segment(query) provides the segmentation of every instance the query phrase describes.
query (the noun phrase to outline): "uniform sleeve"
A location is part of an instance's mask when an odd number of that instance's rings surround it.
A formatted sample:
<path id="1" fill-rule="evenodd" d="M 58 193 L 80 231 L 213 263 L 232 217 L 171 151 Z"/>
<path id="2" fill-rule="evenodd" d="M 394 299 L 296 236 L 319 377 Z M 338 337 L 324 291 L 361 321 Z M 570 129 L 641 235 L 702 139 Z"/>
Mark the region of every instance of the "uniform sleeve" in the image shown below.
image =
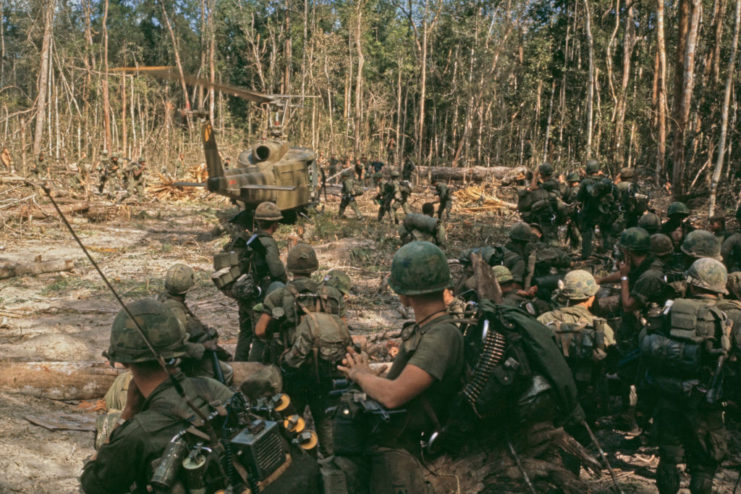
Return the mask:
<path id="1" fill-rule="evenodd" d="M 263 313 L 269 315 L 274 318 L 273 314 L 274 308 L 282 307 L 283 303 L 283 289 L 279 289 L 274 291 L 267 295 L 263 301 L 262 305 L 258 311 L 259 313 Z"/>
<path id="2" fill-rule="evenodd" d="M 277 245 L 274 240 L 262 242 L 265 247 L 265 260 L 268 267 L 271 279 L 284 282 L 285 283 L 287 279 L 285 268 L 280 258 L 280 257 Z"/>
<path id="3" fill-rule="evenodd" d="M 284 363 L 293 368 L 299 368 L 305 363 L 311 354 L 314 343 L 312 336 L 308 331 L 303 331 L 303 329 L 307 328 L 307 325 L 299 326 L 302 330 L 296 334 L 295 340 L 289 351 L 285 355 L 283 358 Z"/>
<path id="4" fill-rule="evenodd" d="M 660 301 L 664 293 L 665 286 L 662 278 L 657 271 L 649 270 L 641 275 L 636 282 L 630 294 L 638 303 L 640 308 L 644 307 L 653 301 Z"/>
<path id="5" fill-rule="evenodd" d="M 408 363 L 417 366 L 426 372 L 436 380 L 441 381 L 445 377 L 456 371 L 456 367 L 463 350 L 462 334 L 451 324 L 445 324 L 431 330 L 422 337 L 418 347 Z"/>
<path id="6" fill-rule="evenodd" d="M 111 494 L 128 493 L 132 484 L 136 482 L 137 474 L 143 475 L 145 466 L 143 462 L 144 454 L 143 442 L 138 436 L 143 433 L 134 422 L 128 422 L 113 431 L 109 443 L 105 444 L 99 449 L 96 459 L 89 462 L 85 465 L 81 478 L 81 489 L 86 494 Z"/>
<path id="7" fill-rule="evenodd" d="M 603 326 L 604 338 L 604 343 L 606 347 L 616 345 L 615 334 L 614 336 L 614 331 L 610 325 L 605 322 Z"/>

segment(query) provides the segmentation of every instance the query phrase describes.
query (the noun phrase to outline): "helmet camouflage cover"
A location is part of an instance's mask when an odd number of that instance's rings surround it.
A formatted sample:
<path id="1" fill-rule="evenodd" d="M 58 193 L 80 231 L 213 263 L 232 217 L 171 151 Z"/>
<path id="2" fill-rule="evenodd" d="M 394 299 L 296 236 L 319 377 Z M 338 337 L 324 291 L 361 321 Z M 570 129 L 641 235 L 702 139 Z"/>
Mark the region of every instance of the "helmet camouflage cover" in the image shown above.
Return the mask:
<path id="1" fill-rule="evenodd" d="M 570 300 L 584 300 L 590 298 L 598 292 L 599 286 L 592 274 L 584 270 L 573 270 L 566 274 L 563 281 L 563 285 L 562 294 Z"/>
<path id="2" fill-rule="evenodd" d="M 189 289 L 193 287 L 195 283 L 194 274 L 194 270 L 189 266 L 180 263 L 172 266 L 168 269 L 165 280 L 165 287 L 168 292 L 174 295 L 181 295 L 186 293 Z"/>
<path id="3" fill-rule="evenodd" d="M 282 213 L 275 203 L 268 201 L 264 201 L 259 204 L 256 209 L 253 217 L 257 220 L 266 221 L 279 221 L 283 219 Z"/>
<path id="4" fill-rule="evenodd" d="M 530 241 L 532 238 L 532 234 L 531 227 L 527 223 L 523 222 L 517 222 L 510 228 L 509 235 L 509 239 L 517 241 Z"/>
<path id="5" fill-rule="evenodd" d="M 594 174 L 599 172 L 601 168 L 601 167 L 598 161 L 591 159 L 587 161 L 586 166 L 586 172 L 589 174 Z"/>
<path id="6" fill-rule="evenodd" d="M 335 288 L 345 295 L 349 294 L 352 284 L 350 278 L 344 271 L 337 269 L 333 269 L 326 274 L 324 278 L 324 282 L 331 286 Z"/>
<path id="7" fill-rule="evenodd" d="M 399 171 L 395 169 L 393 169 L 392 171 L 391 169 L 390 176 L 394 178 L 396 177 L 399 177 L 400 175 Z"/>
<path id="8" fill-rule="evenodd" d="M 720 241 L 712 233 L 705 230 L 694 230 L 687 235 L 681 246 L 681 251 L 687 255 L 692 257 L 699 258 L 707 257 L 720 260 L 721 252 L 721 248 Z"/>
<path id="9" fill-rule="evenodd" d="M 700 258 L 695 261 L 686 272 L 687 278 L 687 282 L 691 285 L 710 291 L 723 294 L 728 293 L 726 288 L 728 277 L 727 269 L 720 261 L 709 258 Z"/>
<path id="10" fill-rule="evenodd" d="M 185 344 L 187 337 L 185 330 L 170 310 L 161 303 L 151 298 L 143 298 L 127 305 L 128 309 L 138 323 L 147 339 L 155 350 L 165 359 L 179 358 L 186 355 L 186 348 Z M 109 349 L 104 354 L 111 362 L 130 363 L 137 363 L 157 360 L 137 330 L 136 325 L 123 308 L 115 318 L 112 325 Z"/>
<path id="11" fill-rule="evenodd" d="M 567 176 L 567 181 L 570 182 L 575 182 L 580 180 L 580 176 L 578 172 L 572 171 L 574 172 L 570 172 Z"/>
<path id="12" fill-rule="evenodd" d="M 440 249 L 431 242 L 415 241 L 402 246 L 393 256 L 389 285 L 397 294 L 411 296 L 429 294 L 441 292 L 449 286 L 451 280 L 450 273 L 446 257 Z"/>
<path id="13" fill-rule="evenodd" d="M 505 266 L 501 265 L 493 266 L 492 271 L 498 283 L 501 284 L 512 282 L 514 279 L 512 274 L 510 270 Z"/>
<path id="14" fill-rule="evenodd" d="M 546 162 L 539 166 L 539 172 L 541 176 L 551 176 L 553 173 L 553 167 L 550 163 Z"/>
<path id="15" fill-rule="evenodd" d="M 636 252 L 646 252 L 650 250 L 650 236 L 647 231 L 639 227 L 632 227 L 623 231 L 620 237 L 619 244 L 621 248 Z"/>
<path id="16" fill-rule="evenodd" d="M 674 249 L 673 243 L 670 237 L 664 234 L 656 233 L 650 236 L 650 251 L 653 255 L 658 256 L 663 256 L 668 255 L 672 253 Z"/>
<path id="17" fill-rule="evenodd" d="M 655 233 L 659 231 L 661 224 L 661 220 L 655 213 L 647 212 L 639 218 L 638 222 L 638 226 L 645 229 L 648 233 Z"/>
<path id="18" fill-rule="evenodd" d="M 677 215 L 675 216 L 680 216 L 685 217 L 690 215 L 690 211 L 688 207 L 684 203 L 680 202 L 672 202 L 668 207 L 667 212 L 667 216 L 671 217 Z"/>
<path id="19" fill-rule="evenodd" d="M 316 254 L 314 250 L 309 244 L 303 243 L 299 243 L 289 251 L 287 258 L 286 268 L 289 272 L 299 274 L 310 274 L 318 269 L 318 262 Z"/>

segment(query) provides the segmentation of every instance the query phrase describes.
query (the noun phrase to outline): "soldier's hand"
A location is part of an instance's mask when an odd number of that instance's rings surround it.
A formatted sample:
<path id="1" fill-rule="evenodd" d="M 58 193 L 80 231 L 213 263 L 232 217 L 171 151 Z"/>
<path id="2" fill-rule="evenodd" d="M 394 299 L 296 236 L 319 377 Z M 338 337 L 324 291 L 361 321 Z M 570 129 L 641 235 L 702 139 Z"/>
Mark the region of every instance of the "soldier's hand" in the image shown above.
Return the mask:
<path id="1" fill-rule="evenodd" d="M 338 365 L 338 369 L 346 375 L 348 379 L 356 381 L 359 375 L 364 373 L 375 374 L 375 372 L 370 368 L 368 355 L 365 352 L 357 353 L 353 347 L 347 347 L 348 351 L 342 361 L 342 365 Z"/>
<path id="2" fill-rule="evenodd" d="M 627 262 L 623 261 L 620 261 L 619 265 L 619 269 L 621 276 L 628 276 L 628 275 L 630 271 L 630 266 Z"/>

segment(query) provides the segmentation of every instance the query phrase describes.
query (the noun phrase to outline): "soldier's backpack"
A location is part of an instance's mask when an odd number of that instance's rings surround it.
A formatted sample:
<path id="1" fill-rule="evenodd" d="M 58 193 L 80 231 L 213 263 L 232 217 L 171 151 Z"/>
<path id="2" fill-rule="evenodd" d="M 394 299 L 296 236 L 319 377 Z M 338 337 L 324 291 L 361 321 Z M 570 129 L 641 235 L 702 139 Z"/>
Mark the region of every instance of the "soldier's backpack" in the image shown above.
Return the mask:
<path id="1" fill-rule="evenodd" d="M 438 223 L 437 219 L 429 216 L 415 213 L 410 213 L 405 216 L 403 222 L 404 227 L 409 231 L 419 230 L 430 235 L 434 235 Z"/>
<path id="2" fill-rule="evenodd" d="M 548 323 L 547 326 L 553 329 L 556 342 L 573 372 L 576 381 L 591 381 L 590 367 L 594 364 L 603 361 L 607 356 L 605 340 L 605 330 L 606 320 L 601 318 L 595 318 L 591 321 L 583 320 L 577 323 L 568 323 L 556 320 Z"/>
<path id="3" fill-rule="evenodd" d="M 259 240 L 259 234 L 252 234 L 251 236 L 241 235 L 236 236 L 230 243 L 226 245 L 223 251 L 214 255 L 214 272 L 211 276 L 212 282 L 226 295 L 235 299 L 247 299 L 254 298 L 258 291 L 258 283 L 262 280 L 256 280 L 254 274 L 254 258 L 256 253 L 264 254 L 265 248 Z"/>
<path id="4" fill-rule="evenodd" d="M 328 386 L 332 377 L 337 377 L 336 366 L 346 354 L 348 346 L 352 345 L 352 339 L 347 325 L 342 318 L 329 307 L 330 302 L 327 296 L 327 287 L 322 285 L 318 293 L 306 291 L 299 292 L 294 285 L 288 285 L 287 289 L 293 295 L 300 321 L 295 329 L 291 345 L 281 359 L 285 365 L 297 369 L 310 362 L 316 382 Z"/>
<path id="5" fill-rule="evenodd" d="M 686 397 L 703 394 L 709 402 L 714 403 L 720 398 L 720 385 L 719 372 L 731 346 L 730 339 L 731 323 L 724 312 L 715 305 L 699 299 L 678 299 L 665 308 L 662 316 L 655 319 L 645 328 L 640 337 L 640 353 L 647 369 L 646 378 L 648 384 L 664 393 L 680 397 Z"/>

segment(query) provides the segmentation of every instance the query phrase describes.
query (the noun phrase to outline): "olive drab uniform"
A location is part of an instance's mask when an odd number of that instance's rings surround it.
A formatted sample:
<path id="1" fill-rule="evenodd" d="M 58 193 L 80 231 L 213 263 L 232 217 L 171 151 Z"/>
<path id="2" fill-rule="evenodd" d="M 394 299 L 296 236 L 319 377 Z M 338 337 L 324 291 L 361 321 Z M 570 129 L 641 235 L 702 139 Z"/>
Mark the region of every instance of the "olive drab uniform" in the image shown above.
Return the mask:
<path id="1" fill-rule="evenodd" d="M 374 494 L 395 494 L 401 492 L 409 494 L 427 494 L 433 492 L 425 480 L 424 469 L 418 458 L 421 432 L 429 433 L 446 420 L 448 406 L 459 389 L 464 367 L 462 335 L 451 317 L 446 314 L 419 325 L 408 323 L 402 331 L 402 341 L 399 352 L 387 375 L 388 379 L 396 379 L 407 365 L 415 365 L 434 378 L 433 384 L 420 395 L 405 405 L 403 412 L 393 414 L 390 422 L 381 424 L 362 445 L 362 451 L 348 451 L 341 436 L 335 434 L 335 456 L 333 467 L 342 471 L 344 484 L 327 491 L 331 493 Z"/>
<path id="2" fill-rule="evenodd" d="M 353 177 L 352 172 L 348 169 L 344 174 L 342 181 L 342 195 L 339 210 L 339 216 L 343 218 L 345 209 L 349 204 L 358 218 L 363 218 L 356 201 L 355 197 L 363 194 L 358 185 Z"/>
<path id="3" fill-rule="evenodd" d="M 645 372 L 641 388 L 656 398 L 654 419 L 658 432 L 660 462 L 657 471 L 657 485 L 661 494 L 678 492 L 680 479 L 677 464 L 686 461 L 692 477 L 690 487 L 693 493 L 709 494 L 712 490 L 713 477 L 728 448 L 723 418 L 719 373 L 730 350 L 730 327 L 726 314 L 717 308 L 717 299 L 701 297 L 675 300 L 667 314 L 650 322 L 641 334 L 640 350 Z"/>
<path id="4" fill-rule="evenodd" d="M 144 401 L 139 412 L 131 419 L 116 428 L 111 434 L 108 443 L 102 445 L 98 451 L 95 459 L 85 465 L 81 479 L 82 492 L 86 494 L 109 494 L 129 492 L 146 493 L 154 470 L 152 462 L 160 458 L 171 439 L 187 424 L 193 415 L 193 411 L 176 391 L 174 386 L 170 380 L 166 380 L 155 389 Z M 207 378 L 187 378 L 180 375 L 178 379 L 186 395 L 202 412 L 209 414 L 214 410 L 208 405 L 213 402 L 224 402 L 234 394 L 230 389 L 218 382 Z M 137 484 L 134 492 L 128 489 L 133 484 Z"/>
<path id="5" fill-rule="evenodd" d="M 423 241 L 427 241 L 439 246 L 443 246 L 446 242 L 447 238 L 444 225 L 436 218 L 416 213 L 409 213 L 404 218 L 399 228 L 400 238 L 404 244 L 416 240 Z"/>
<path id="6" fill-rule="evenodd" d="M 558 243 L 557 216 L 559 206 L 558 201 L 558 184 L 552 178 L 540 184 L 536 188 L 529 191 L 525 201 L 527 205 L 527 209 L 523 215 L 523 220 L 532 223 L 537 223 L 540 227 L 543 234 L 542 240 L 547 243 Z"/>
<path id="7" fill-rule="evenodd" d="M 605 364 L 608 348 L 615 345 L 614 332 L 605 320 L 594 315 L 585 306 L 575 305 L 560 308 L 540 315 L 537 320 L 553 330 L 557 343 L 572 371 L 579 391 L 580 401 L 588 416 L 595 417 L 606 412 L 608 393 Z"/>
<path id="8" fill-rule="evenodd" d="M 342 293 L 328 284 L 319 284 L 306 277 L 298 277 L 285 286 L 271 293 L 264 301 L 262 311 L 271 316 L 279 328 L 273 335 L 268 345 L 270 362 L 279 365 L 282 370 L 285 390 L 291 397 L 299 414 L 308 405 L 311 411 L 319 439 L 319 449 L 325 458 L 333 454 L 332 418 L 325 411 L 336 403 L 337 399 L 330 396 L 333 379 L 342 377 L 336 367 L 340 363 L 352 341 L 347 325 L 340 317 L 344 310 Z"/>
<path id="9" fill-rule="evenodd" d="M 729 273 L 741 271 L 741 233 L 737 232 L 728 237 L 723 243 L 721 250 L 723 261 L 726 266 Z"/>
<path id="10" fill-rule="evenodd" d="M 416 168 L 413 162 L 409 159 L 407 159 L 404 164 L 402 170 L 402 179 L 405 181 L 411 181 L 415 168 Z"/>
<path id="11" fill-rule="evenodd" d="M 239 310 L 240 331 L 237 346 L 234 357 L 235 361 L 262 360 L 262 343 L 253 338 L 255 319 L 253 308 L 256 304 L 263 300 L 272 284 L 284 284 L 287 280 L 286 270 L 280 257 L 278 246 L 273 237 L 266 232 L 258 230 L 255 234 L 248 237 L 245 233 L 237 237 L 228 250 L 235 250 L 239 253 L 241 277 L 234 284 L 231 291 L 238 304 Z"/>
<path id="12" fill-rule="evenodd" d="M 129 196 L 134 195 L 141 196 L 144 190 L 145 185 L 144 174 L 145 161 L 141 159 L 137 161 L 131 161 L 128 166 L 124 169 L 123 174 L 124 187 L 126 188 Z"/>
<path id="13" fill-rule="evenodd" d="M 616 186 L 619 199 L 618 203 L 620 212 L 622 215 L 622 220 L 621 225 L 625 228 L 634 227 L 638 225 L 638 220 L 647 208 L 647 195 L 641 194 L 637 184 L 627 180 L 622 180 Z"/>
<path id="14" fill-rule="evenodd" d="M 399 184 L 398 191 L 398 195 L 395 200 L 397 204 L 395 212 L 400 206 L 405 214 L 410 214 L 410 208 L 408 204 L 408 200 L 412 193 L 412 187 L 411 183 L 407 180 L 402 180 Z"/>
<path id="15" fill-rule="evenodd" d="M 611 235 L 614 223 L 618 216 L 616 188 L 609 178 L 590 175 L 582 180 L 576 199 L 583 205 L 580 214 L 580 230 L 582 234 L 582 258 L 586 259 L 591 256 L 593 247 L 593 239 L 595 226 L 599 226 L 603 250 L 611 245 Z"/>
<path id="16" fill-rule="evenodd" d="M 382 183 L 379 193 L 374 197 L 379 205 L 378 218 L 379 223 L 387 213 L 391 216 L 393 212 L 393 218 L 396 223 L 398 223 L 398 219 L 396 213 L 396 207 L 398 207 L 395 203 L 397 195 L 399 194 L 399 185 L 397 180 L 393 179 L 390 179 Z"/>
<path id="17" fill-rule="evenodd" d="M 438 219 L 441 221 L 448 221 L 452 207 L 453 198 L 452 197 L 452 193 L 449 187 L 443 183 L 437 183 L 435 186 L 436 195 L 438 196 L 439 204 L 437 212 Z"/>

